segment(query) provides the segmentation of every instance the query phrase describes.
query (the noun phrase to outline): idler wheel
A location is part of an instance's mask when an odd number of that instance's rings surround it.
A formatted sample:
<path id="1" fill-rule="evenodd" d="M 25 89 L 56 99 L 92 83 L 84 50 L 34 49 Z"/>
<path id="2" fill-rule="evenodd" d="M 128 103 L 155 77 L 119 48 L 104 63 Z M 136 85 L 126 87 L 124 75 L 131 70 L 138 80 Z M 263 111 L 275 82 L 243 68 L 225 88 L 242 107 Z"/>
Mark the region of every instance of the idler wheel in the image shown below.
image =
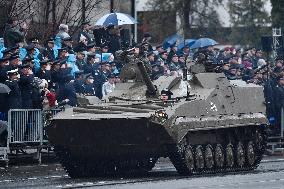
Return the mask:
<path id="1" fill-rule="evenodd" d="M 248 165 L 252 166 L 255 162 L 255 153 L 254 146 L 252 141 L 249 141 L 246 148 L 246 156 L 248 164 Z"/>
<path id="2" fill-rule="evenodd" d="M 190 173 L 193 171 L 194 167 L 194 156 L 192 148 L 190 145 L 188 145 L 185 150 L 185 159 L 187 167 Z"/>
<path id="3" fill-rule="evenodd" d="M 205 164 L 206 168 L 212 169 L 214 166 L 214 160 L 213 149 L 211 145 L 207 145 L 205 149 Z"/>
<path id="4" fill-rule="evenodd" d="M 226 166 L 231 168 L 232 167 L 234 166 L 234 155 L 233 146 L 232 144 L 228 144 L 226 147 Z"/>
<path id="5" fill-rule="evenodd" d="M 195 154 L 195 159 L 196 169 L 200 169 L 199 170 L 204 168 L 204 158 L 202 149 L 202 145 L 201 147 L 200 145 L 196 147 Z"/>
<path id="6" fill-rule="evenodd" d="M 245 153 L 243 144 L 240 142 L 239 142 L 236 148 L 236 158 L 237 164 L 239 167 L 243 167 L 245 163 Z"/>
<path id="7" fill-rule="evenodd" d="M 220 168 L 224 166 L 225 157 L 224 156 L 223 149 L 221 144 L 217 144 L 215 148 L 215 155 L 214 153 L 215 159 L 215 163 L 218 168 Z"/>

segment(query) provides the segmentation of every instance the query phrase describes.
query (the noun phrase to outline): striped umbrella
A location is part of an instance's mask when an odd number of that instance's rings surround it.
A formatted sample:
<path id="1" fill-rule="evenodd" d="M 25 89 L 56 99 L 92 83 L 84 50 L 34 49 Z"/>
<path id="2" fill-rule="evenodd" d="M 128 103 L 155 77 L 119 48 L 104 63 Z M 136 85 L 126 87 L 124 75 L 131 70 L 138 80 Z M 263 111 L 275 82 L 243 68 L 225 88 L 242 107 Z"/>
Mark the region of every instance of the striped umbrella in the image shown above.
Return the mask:
<path id="1" fill-rule="evenodd" d="M 138 22 L 131 16 L 127 14 L 121 13 L 110 13 L 105 15 L 98 20 L 95 25 L 100 26 L 108 26 L 112 25 L 116 26 L 120 25 L 135 24 Z"/>

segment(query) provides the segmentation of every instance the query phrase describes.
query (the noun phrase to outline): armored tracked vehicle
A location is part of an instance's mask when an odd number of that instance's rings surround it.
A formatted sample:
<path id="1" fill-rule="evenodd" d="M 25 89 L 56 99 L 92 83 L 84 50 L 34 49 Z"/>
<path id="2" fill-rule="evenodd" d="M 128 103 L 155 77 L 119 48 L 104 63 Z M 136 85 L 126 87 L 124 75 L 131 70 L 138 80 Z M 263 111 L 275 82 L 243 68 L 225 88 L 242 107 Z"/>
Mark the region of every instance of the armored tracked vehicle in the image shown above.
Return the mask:
<path id="1" fill-rule="evenodd" d="M 124 65 L 121 75 L 122 82 L 117 84 L 114 91 L 100 103 L 91 104 L 84 102 L 78 107 L 67 109 L 51 119 L 51 123 L 47 128 L 49 140 L 54 146 L 55 151 L 65 169 L 72 178 L 100 176 L 112 174 L 147 172 L 151 170 L 159 157 L 169 157 L 179 174 L 184 175 L 234 171 L 254 170 L 260 162 L 266 146 L 266 139 L 265 128 L 268 123 L 265 114 L 265 105 L 262 87 L 237 81 L 230 81 L 221 73 L 194 73 L 190 81 L 179 77 L 169 76 L 163 76 L 152 82 L 149 78 L 143 63 Z M 168 95 L 165 99 L 164 94 Z"/>

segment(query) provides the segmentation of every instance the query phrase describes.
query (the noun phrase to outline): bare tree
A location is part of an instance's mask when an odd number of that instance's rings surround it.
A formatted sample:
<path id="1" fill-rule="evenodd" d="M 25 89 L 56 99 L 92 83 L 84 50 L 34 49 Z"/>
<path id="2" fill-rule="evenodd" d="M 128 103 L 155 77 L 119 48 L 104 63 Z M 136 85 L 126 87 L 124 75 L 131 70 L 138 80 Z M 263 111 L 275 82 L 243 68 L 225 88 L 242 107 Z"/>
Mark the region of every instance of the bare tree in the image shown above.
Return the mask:
<path id="1" fill-rule="evenodd" d="M 28 22 L 30 27 L 29 26 L 28 35 L 31 37 L 37 37 L 43 40 L 49 36 L 55 34 L 57 31 L 58 26 L 62 23 L 69 25 L 71 35 L 77 32 L 82 21 L 90 19 L 97 14 L 99 14 L 102 10 L 98 8 L 103 1 L 104 0 L 0 0 L 0 18 L 1 26 L 4 26 L 8 19 L 12 17 L 22 21 Z"/>

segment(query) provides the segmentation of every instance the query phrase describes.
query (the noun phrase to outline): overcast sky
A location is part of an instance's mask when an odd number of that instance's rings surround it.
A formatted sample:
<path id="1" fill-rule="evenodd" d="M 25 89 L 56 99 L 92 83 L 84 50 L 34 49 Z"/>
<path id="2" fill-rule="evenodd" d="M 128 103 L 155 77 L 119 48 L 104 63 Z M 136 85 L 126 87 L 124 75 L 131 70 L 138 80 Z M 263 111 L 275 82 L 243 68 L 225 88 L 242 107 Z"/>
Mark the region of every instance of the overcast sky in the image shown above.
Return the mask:
<path id="1" fill-rule="evenodd" d="M 231 23 L 230 24 L 230 20 L 228 12 L 228 8 L 220 7 L 219 6 L 218 10 L 220 17 L 221 23 L 222 21 L 223 26 L 228 27 L 229 27 Z M 149 0 L 136 0 L 137 11 L 140 11 L 147 10 L 146 3 Z M 267 0 L 267 3 L 266 1 L 265 7 L 269 13 L 270 14 L 272 8 L 271 4 L 269 0 Z M 226 3 L 227 0 L 225 0 Z"/>

